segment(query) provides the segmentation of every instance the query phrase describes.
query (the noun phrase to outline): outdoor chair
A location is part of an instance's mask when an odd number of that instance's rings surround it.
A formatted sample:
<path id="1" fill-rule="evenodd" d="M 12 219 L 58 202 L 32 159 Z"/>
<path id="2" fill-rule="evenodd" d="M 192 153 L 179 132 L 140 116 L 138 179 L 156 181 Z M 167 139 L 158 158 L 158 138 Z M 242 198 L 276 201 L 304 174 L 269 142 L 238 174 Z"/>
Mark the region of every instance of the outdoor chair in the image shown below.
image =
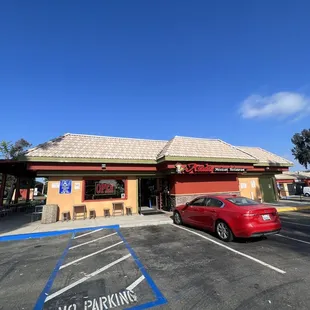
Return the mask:
<path id="1" fill-rule="evenodd" d="M 128 206 L 126 206 L 126 213 L 127 217 L 128 215 L 132 215 L 132 207 Z"/>
<path id="2" fill-rule="evenodd" d="M 96 217 L 96 213 L 95 209 L 91 209 L 90 211 L 89 209 L 89 219 L 93 219 L 91 218 L 95 219 Z"/>
<path id="3" fill-rule="evenodd" d="M 104 217 L 110 217 L 110 209 L 108 208 L 106 208 L 102 211 L 104 211 Z"/>
<path id="4" fill-rule="evenodd" d="M 61 220 L 62 222 L 67 221 L 71 220 L 70 219 L 70 212 L 69 211 L 65 211 L 61 213 Z"/>

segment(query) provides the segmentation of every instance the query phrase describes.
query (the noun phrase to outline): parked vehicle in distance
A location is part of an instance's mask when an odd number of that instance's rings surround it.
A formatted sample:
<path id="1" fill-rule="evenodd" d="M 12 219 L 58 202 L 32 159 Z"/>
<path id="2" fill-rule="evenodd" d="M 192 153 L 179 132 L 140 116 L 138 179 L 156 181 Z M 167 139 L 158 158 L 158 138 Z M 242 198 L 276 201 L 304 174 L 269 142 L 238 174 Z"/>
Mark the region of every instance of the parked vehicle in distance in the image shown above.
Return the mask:
<path id="1" fill-rule="evenodd" d="M 233 195 L 217 195 L 213 196 L 203 196 L 196 198 L 192 201 L 183 205 L 176 207 L 173 217 L 174 223 L 178 225 L 185 224 L 196 226 L 202 229 L 206 229 L 212 232 L 216 232 L 219 238 L 224 241 L 232 241 L 234 237 L 246 238 L 255 237 L 266 236 L 278 233 L 281 229 L 281 224 L 278 213 L 276 208 L 265 205 L 244 197 Z"/>
<path id="2" fill-rule="evenodd" d="M 304 187 L 303 190 L 303 195 L 307 197 L 309 197 L 310 195 L 310 187 Z"/>

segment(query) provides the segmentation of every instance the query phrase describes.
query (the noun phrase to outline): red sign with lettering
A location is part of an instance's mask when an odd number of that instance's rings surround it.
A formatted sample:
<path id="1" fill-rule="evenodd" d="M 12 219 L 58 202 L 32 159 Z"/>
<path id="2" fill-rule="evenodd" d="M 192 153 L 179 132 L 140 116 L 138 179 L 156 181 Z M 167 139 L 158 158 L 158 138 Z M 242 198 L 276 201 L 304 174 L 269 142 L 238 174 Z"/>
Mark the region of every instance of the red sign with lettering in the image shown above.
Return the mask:
<path id="1" fill-rule="evenodd" d="M 207 164 L 198 164 L 194 163 L 192 164 L 187 164 L 184 169 L 184 173 L 199 173 L 206 172 L 211 173 L 212 171 L 212 167 Z"/>
<path id="2" fill-rule="evenodd" d="M 95 188 L 95 194 L 99 195 L 102 194 L 113 194 L 114 192 L 114 186 L 112 184 L 106 183 L 96 183 Z"/>
<path id="3" fill-rule="evenodd" d="M 179 163 L 177 164 L 176 165 L 176 171 L 178 174 L 187 173 L 185 174 L 204 173 L 244 173 L 248 170 L 247 169 L 242 167 L 225 166 L 219 167 L 211 165 L 205 164 L 200 164 L 194 163 L 183 165 Z"/>

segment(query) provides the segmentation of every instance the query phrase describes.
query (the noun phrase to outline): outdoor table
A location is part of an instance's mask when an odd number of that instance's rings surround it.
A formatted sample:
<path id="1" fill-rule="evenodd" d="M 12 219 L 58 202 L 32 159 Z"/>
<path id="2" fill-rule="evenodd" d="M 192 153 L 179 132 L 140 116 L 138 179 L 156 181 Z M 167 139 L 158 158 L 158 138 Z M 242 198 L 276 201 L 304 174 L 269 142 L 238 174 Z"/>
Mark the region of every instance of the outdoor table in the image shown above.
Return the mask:
<path id="1" fill-rule="evenodd" d="M 76 219 L 80 218 L 85 220 L 87 216 L 86 209 L 86 205 L 84 204 L 80 204 L 76 205 L 73 205 L 73 216 L 72 220 L 76 220 Z"/>

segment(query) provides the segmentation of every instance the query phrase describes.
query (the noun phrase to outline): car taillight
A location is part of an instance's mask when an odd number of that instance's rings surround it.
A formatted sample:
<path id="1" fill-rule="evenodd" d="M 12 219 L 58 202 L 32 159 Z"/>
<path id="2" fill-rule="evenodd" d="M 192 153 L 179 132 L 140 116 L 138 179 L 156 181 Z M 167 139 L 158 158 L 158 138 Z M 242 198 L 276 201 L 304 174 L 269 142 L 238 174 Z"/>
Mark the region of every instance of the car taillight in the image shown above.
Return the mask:
<path id="1" fill-rule="evenodd" d="M 272 215 L 278 217 L 279 215 L 277 209 L 276 211 L 272 213 Z"/>
<path id="2" fill-rule="evenodd" d="M 249 218 L 253 218 L 257 215 L 255 214 L 250 213 L 247 213 L 243 214 L 244 217 Z"/>

